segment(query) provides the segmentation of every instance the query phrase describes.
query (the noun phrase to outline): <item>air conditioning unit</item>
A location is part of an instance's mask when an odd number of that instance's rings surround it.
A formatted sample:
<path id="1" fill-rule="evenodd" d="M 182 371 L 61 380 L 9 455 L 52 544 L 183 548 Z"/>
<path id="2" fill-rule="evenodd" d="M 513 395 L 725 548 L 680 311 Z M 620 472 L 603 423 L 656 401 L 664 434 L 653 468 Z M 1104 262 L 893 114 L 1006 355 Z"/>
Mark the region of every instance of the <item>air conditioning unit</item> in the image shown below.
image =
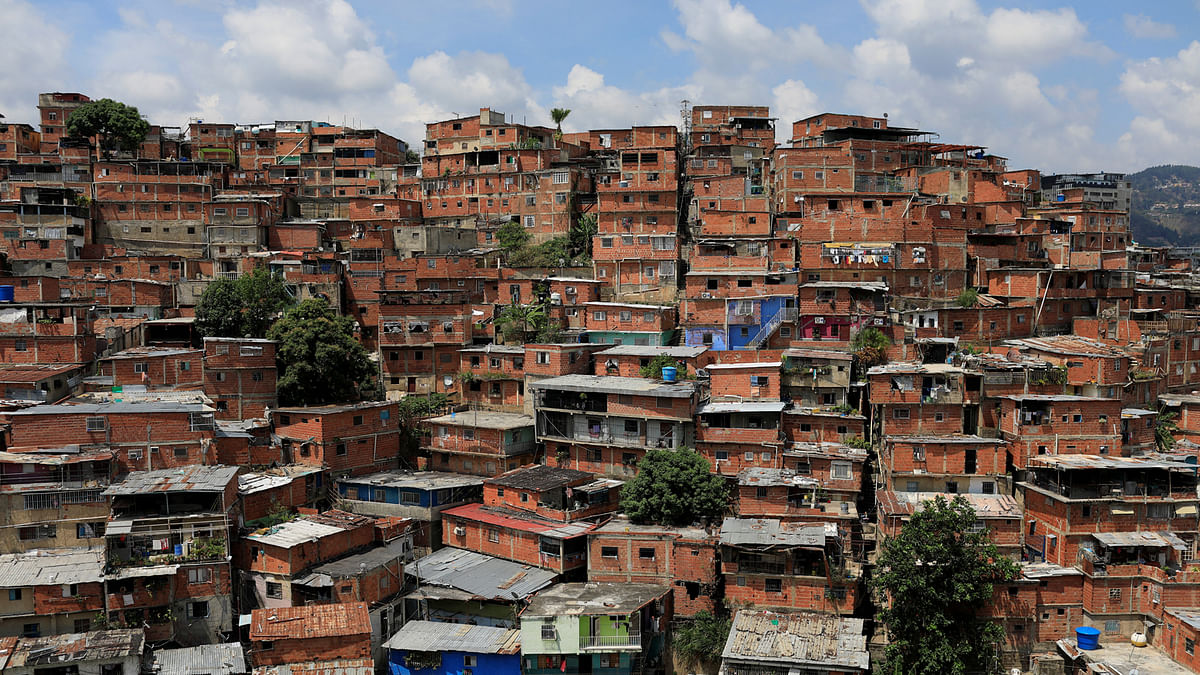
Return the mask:
<path id="1" fill-rule="evenodd" d="M 466 533 L 465 528 L 460 526 L 453 529 L 453 534 L 457 536 L 464 536 Z"/>

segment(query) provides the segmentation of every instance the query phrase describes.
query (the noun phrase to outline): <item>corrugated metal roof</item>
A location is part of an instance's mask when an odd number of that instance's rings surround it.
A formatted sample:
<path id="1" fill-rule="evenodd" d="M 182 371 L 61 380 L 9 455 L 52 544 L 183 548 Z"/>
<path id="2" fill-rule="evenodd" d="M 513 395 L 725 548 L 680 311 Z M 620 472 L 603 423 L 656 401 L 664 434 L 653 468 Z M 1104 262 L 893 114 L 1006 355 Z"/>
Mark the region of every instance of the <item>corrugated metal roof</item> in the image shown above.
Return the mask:
<path id="1" fill-rule="evenodd" d="M 809 476 L 797 475 L 794 471 L 787 469 L 756 467 L 744 469 L 737 476 L 739 486 L 820 486 L 820 481 Z"/>
<path id="2" fill-rule="evenodd" d="M 70 662 L 95 661 L 136 657 L 141 654 L 144 642 L 144 629 L 109 630 L 20 639 L 8 662 L 8 668 L 29 667 L 47 665 L 61 666 Z"/>
<path id="3" fill-rule="evenodd" d="M 548 538 L 566 539 L 585 535 L 597 526 L 596 524 L 584 522 L 564 523 L 535 516 L 523 512 L 495 507 L 490 507 L 477 503 L 471 503 L 445 510 L 442 514 L 496 526 L 537 533 Z"/>
<path id="4" fill-rule="evenodd" d="M 486 600 L 512 601 L 514 596 L 523 599 L 551 584 L 557 575 L 551 571 L 514 562 L 463 549 L 443 548 L 410 564 L 406 571 L 417 577 L 421 584 L 457 589 Z"/>
<path id="5" fill-rule="evenodd" d="M 1029 457 L 1030 468 L 1085 469 L 1122 469 L 1126 470 L 1147 469 L 1159 469 L 1185 471 L 1192 473 L 1197 472 L 1197 465 L 1178 461 L 1160 459 L 1153 457 L 1125 457 L 1071 454 L 1062 455 L 1040 455 Z"/>
<path id="6" fill-rule="evenodd" d="M 720 536 L 721 545 L 744 546 L 816 547 L 824 547 L 827 537 L 837 537 L 837 529 L 835 523 L 786 523 L 773 519 L 744 519 L 729 517 L 723 521 Z"/>
<path id="7" fill-rule="evenodd" d="M 640 583 L 612 583 L 589 582 L 585 583 L 564 583 L 553 586 L 537 594 L 521 616 L 535 617 L 573 615 L 627 615 L 672 592 L 670 586 Z"/>
<path id="8" fill-rule="evenodd" d="M 103 578 L 104 558 L 102 550 L 69 549 L 65 550 L 41 550 L 22 553 L 0 555 L 0 588 L 14 588 L 47 585 L 58 585 L 101 582 Z"/>
<path id="9" fill-rule="evenodd" d="M 493 478 L 485 480 L 486 484 L 536 491 L 543 491 L 567 485 L 592 478 L 592 474 L 585 472 L 566 468 L 547 465 L 528 465 L 511 470 Z"/>
<path id="10" fill-rule="evenodd" d="M 404 625 L 385 645 L 388 649 L 412 651 L 461 652 L 471 654 L 498 654 L 511 655 L 520 653 L 520 634 L 518 630 L 497 627 L 415 620 Z"/>
<path id="11" fill-rule="evenodd" d="M 190 465 L 176 468 L 131 472 L 119 483 L 114 484 L 104 491 L 104 495 L 133 495 L 154 492 L 171 492 L 180 491 L 203 492 L 222 492 L 236 477 L 240 467 L 233 466 L 215 466 Z"/>
<path id="12" fill-rule="evenodd" d="M 248 672 L 241 643 L 223 643 L 203 645 L 188 648 L 172 649 L 160 649 L 153 652 L 150 661 L 150 669 L 158 675 L 234 675 Z"/>
<path id="13" fill-rule="evenodd" d="M 775 668 L 782 666 L 800 666 L 834 670 L 856 669 L 865 672 L 869 665 L 869 657 L 862 619 L 811 613 L 784 614 L 766 611 L 740 610 L 736 615 L 722 654 L 722 660 L 768 665 Z"/>
<path id="14" fill-rule="evenodd" d="M 365 602 L 256 609 L 252 611 L 249 636 L 251 640 L 309 639 L 327 637 L 340 637 L 369 636 L 371 632 L 370 618 Z"/>
<path id="15" fill-rule="evenodd" d="M 746 412 L 745 413 L 765 412 L 778 413 L 784 410 L 787 404 L 777 401 L 747 401 L 745 402 L 710 402 L 702 406 L 697 410 L 697 414 L 712 414 Z"/>
<path id="16" fill-rule="evenodd" d="M 331 562 L 323 564 L 313 568 L 312 573 L 328 576 L 335 579 L 353 575 L 365 570 L 372 570 L 403 558 L 407 555 L 406 545 L 407 541 L 403 539 L 398 539 L 384 545 Z"/>
<path id="17" fill-rule="evenodd" d="M 1022 563 L 1021 568 L 1021 572 L 1025 578 L 1036 579 L 1059 576 L 1077 576 L 1082 575 L 1082 571 L 1073 567 L 1065 567 L 1050 563 L 1040 562 L 1042 563 Z"/>
<path id="18" fill-rule="evenodd" d="M 115 454 L 111 451 L 96 451 L 78 452 L 78 446 L 67 446 L 75 448 L 76 452 L 66 452 L 59 454 L 54 454 L 47 452 L 22 452 L 18 453 L 0 452 L 0 464 L 9 462 L 16 463 L 56 466 L 82 462 L 111 460 Z"/>
<path id="19" fill-rule="evenodd" d="M 345 532 L 343 528 L 304 519 L 299 519 L 272 526 L 263 532 L 246 535 L 246 539 L 265 545 L 288 548 L 316 539 Z"/>
<path id="20" fill-rule="evenodd" d="M 184 413 L 212 411 L 209 407 L 196 403 L 185 403 L 173 401 L 156 401 L 154 402 L 132 402 L 86 403 L 70 405 L 41 405 L 21 410 L 9 412 L 9 416 L 56 415 L 76 415 L 85 414 L 90 415 L 117 414 Z"/>
<path id="21" fill-rule="evenodd" d="M 1099 543 L 1109 547 L 1143 547 L 1166 548 L 1172 547 L 1172 542 L 1165 537 L 1153 532 L 1102 532 L 1091 534 Z"/>
<path id="22" fill-rule="evenodd" d="M 927 503 L 940 496 L 950 501 L 960 496 L 969 503 L 979 519 L 1016 519 L 1021 517 L 1021 508 L 1015 498 L 1009 495 L 968 493 L 953 494 L 933 492 L 914 492 L 880 491 L 876 494 L 879 511 L 887 515 L 907 516 L 922 511 Z"/>

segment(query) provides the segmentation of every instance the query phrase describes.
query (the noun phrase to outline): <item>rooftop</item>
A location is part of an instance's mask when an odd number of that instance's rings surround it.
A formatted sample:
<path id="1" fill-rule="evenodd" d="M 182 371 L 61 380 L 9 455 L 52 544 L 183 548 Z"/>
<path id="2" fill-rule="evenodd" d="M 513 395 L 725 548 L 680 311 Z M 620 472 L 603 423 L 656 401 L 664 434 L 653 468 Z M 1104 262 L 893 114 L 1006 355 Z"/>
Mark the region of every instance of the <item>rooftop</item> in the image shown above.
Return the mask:
<path id="1" fill-rule="evenodd" d="M 1060 335 L 1054 336 L 1006 340 L 1004 344 L 1017 348 L 1021 348 L 1067 356 L 1086 356 L 1121 357 L 1126 355 L 1119 348 L 1090 338 L 1073 335 Z"/>
<path id="2" fill-rule="evenodd" d="M 1198 465 L 1179 461 L 1161 459 L 1154 457 L 1123 457 L 1075 454 L 1064 455 L 1037 455 L 1029 458 L 1031 468 L 1049 468 L 1063 470 L 1123 470 L 1158 469 L 1184 471 L 1195 474 Z"/>
<path id="3" fill-rule="evenodd" d="M 710 364 L 704 367 L 707 370 L 724 370 L 747 369 L 760 368 L 777 369 L 782 367 L 783 363 L 779 361 L 770 361 L 768 362 L 755 362 L 715 364 Z"/>
<path id="4" fill-rule="evenodd" d="M 792 470 L 779 468 L 771 468 L 754 467 L 741 470 L 737 477 L 739 485 L 746 486 L 815 486 L 821 484 L 818 480 L 808 476 L 798 475 Z"/>
<path id="5" fill-rule="evenodd" d="M 82 662 L 140 657 L 144 642 L 144 629 L 108 630 L 20 639 L 9 660 L 6 668 L 14 668 L 52 665 L 59 668 L 70 662 Z"/>
<path id="6" fill-rule="evenodd" d="M 533 617 L 575 615 L 616 615 L 629 614 L 670 593 L 670 587 L 652 584 L 636 583 L 610 583 L 589 582 L 557 584 L 537 594 L 522 615 Z"/>
<path id="7" fill-rule="evenodd" d="M 252 641 L 266 640 L 308 639 L 332 637 L 370 636 L 372 629 L 366 603 L 352 603 L 257 609 L 252 611 L 249 636 Z"/>
<path id="8" fill-rule="evenodd" d="M 339 482 L 349 484 L 427 490 L 483 485 L 483 477 L 445 472 L 424 471 L 412 472 L 392 471 L 394 472 L 382 472 L 361 476 L 341 478 Z"/>
<path id="9" fill-rule="evenodd" d="M 652 358 L 661 355 L 665 355 L 677 359 L 681 358 L 685 359 L 697 357 L 707 351 L 708 347 L 700 346 L 696 347 L 678 346 L 652 346 L 630 345 L 616 345 L 604 350 L 596 352 L 596 356 L 625 356 L 648 357 Z"/>
<path id="10" fill-rule="evenodd" d="M 923 510 L 928 502 L 940 496 L 950 500 L 961 497 L 969 503 L 980 519 L 1020 519 L 1022 511 L 1015 498 L 1009 495 L 968 493 L 952 494 L 933 492 L 914 492 L 878 491 L 877 496 L 878 508 L 882 514 L 890 515 L 909 516 Z"/>
<path id="11" fill-rule="evenodd" d="M 565 523 L 550 520 L 519 511 L 497 507 L 491 507 L 476 503 L 460 505 L 443 511 L 443 516 L 449 515 L 500 527 L 536 533 L 549 538 L 566 539 L 585 535 L 596 527 L 594 523 L 581 522 Z"/>
<path id="12" fill-rule="evenodd" d="M 212 412 L 212 409 L 198 403 L 185 403 L 173 401 L 158 401 L 154 402 L 127 402 L 91 403 L 68 405 L 41 405 L 8 413 L 11 416 L 52 415 L 56 416 L 85 414 L 90 415 L 119 414 L 186 413 Z"/>
<path id="13" fill-rule="evenodd" d="M 164 357 L 191 354 L 202 356 L 204 353 L 202 349 L 157 347 L 151 346 L 149 347 L 141 347 L 125 350 L 99 360 L 119 360 L 142 359 L 153 357 Z"/>
<path id="14" fill-rule="evenodd" d="M 468 550 L 446 547 L 432 553 L 414 562 L 405 571 L 417 578 L 421 585 L 425 585 L 461 591 L 465 599 L 499 600 L 508 602 L 515 598 L 525 598 L 551 584 L 557 576 L 554 572 Z"/>
<path id="15" fill-rule="evenodd" d="M 666 311 L 675 309 L 675 306 L 665 306 L 642 304 L 592 301 L 583 303 L 585 307 L 621 307 L 637 309 Z"/>
<path id="16" fill-rule="evenodd" d="M 740 610 L 736 615 L 722 654 L 724 661 L 763 663 L 774 666 L 789 665 L 837 670 L 852 669 L 866 671 L 870 662 L 862 619 L 811 613 L 784 614 L 766 611 Z"/>
<path id="17" fill-rule="evenodd" d="M 459 349 L 459 353 L 482 353 L 511 354 L 524 354 L 525 350 L 525 345 L 514 345 L 488 344 L 488 345 Z"/>
<path id="18" fill-rule="evenodd" d="M 131 472 L 120 482 L 112 485 L 104 491 L 104 495 L 134 495 L 152 492 L 181 492 L 188 491 L 211 492 L 222 492 L 236 477 L 240 468 L 235 466 L 213 466 L 189 465 L 183 467 L 146 471 Z"/>
<path id="19" fill-rule="evenodd" d="M 261 666 L 255 667 L 253 671 L 254 675 L 375 675 L 374 660 L 370 658 L 360 659 L 341 659 L 329 661 L 311 661 Z"/>
<path id="20" fill-rule="evenodd" d="M 902 374 L 906 373 L 917 374 L 955 374 L 964 372 L 963 368 L 949 364 L 939 363 L 896 362 L 872 367 L 867 372 L 868 376 L 884 374 Z"/>
<path id="21" fill-rule="evenodd" d="M 157 675 L 234 675 L 248 672 L 241 643 L 234 643 L 210 644 L 187 648 L 155 650 L 150 659 L 150 670 Z"/>
<path id="22" fill-rule="evenodd" d="M 1022 563 L 1021 568 L 1022 573 L 1025 578 L 1034 579 L 1039 579 L 1058 576 L 1077 576 L 1082 575 L 1082 571 L 1074 567 L 1064 567 L 1051 563 L 1042 562 L 1038 563 Z"/>
<path id="23" fill-rule="evenodd" d="M 470 410 L 428 419 L 427 423 L 440 425 L 505 430 L 532 427 L 535 420 L 530 416 L 522 414 L 477 410 Z"/>
<path id="24" fill-rule="evenodd" d="M 77 549 L 49 550 L 43 549 L 28 552 L 0 555 L 0 588 L 15 588 L 48 585 L 63 585 L 83 583 L 99 583 L 103 580 L 104 554 L 103 549 Z"/>
<path id="25" fill-rule="evenodd" d="M 339 533 L 369 524 L 374 519 L 364 516 L 359 516 L 340 511 L 330 511 L 325 513 L 308 515 L 263 529 L 245 536 L 245 538 L 261 544 L 283 548 L 290 548 L 310 541 Z"/>
<path id="26" fill-rule="evenodd" d="M 296 584 L 313 587 L 331 587 L 335 580 L 353 576 L 364 571 L 376 569 L 406 556 L 408 552 L 406 548 L 407 542 L 403 539 L 397 539 L 387 544 L 331 562 L 320 565 L 312 569 L 310 573 L 293 581 Z"/>
<path id="27" fill-rule="evenodd" d="M 572 374 L 542 380 L 530 383 L 532 389 L 549 389 L 587 393 L 634 394 L 667 398 L 691 398 L 695 392 L 695 384 L 687 382 L 681 383 L 667 383 L 651 379 L 613 376 L 602 376 L 578 374 Z"/>
<path id="28" fill-rule="evenodd" d="M 282 407 L 274 409 L 273 413 L 304 414 L 322 415 L 385 407 L 395 405 L 395 401 L 363 401 L 365 402 L 337 405 L 314 406 L 308 407 Z"/>
<path id="29" fill-rule="evenodd" d="M 987 438 L 973 435 L 959 434 L 950 434 L 948 435 L 886 435 L 886 441 L 892 443 L 952 444 L 1002 445 L 1006 443 L 1003 439 Z"/>
<path id="30" fill-rule="evenodd" d="M 837 526 L 833 523 L 786 523 L 773 519 L 745 519 L 728 517 L 723 520 L 720 535 L 721 545 L 742 546 L 824 547 L 827 538 L 837 538 Z"/>
<path id="31" fill-rule="evenodd" d="M 618 515 L 594 530 L 592 534 L 625 534 L 636 535 L 640 534 L 653 535 L 676 535 L 680 537 L 694 539 L 710 539 L 710 535 L 704 528 L 693 526 L 671 526 L 652 524 L 638 524 L 631 521 L 625 515 Z"/>
<path id="32" fill-rule="evenodd" d="M 700 407 L 697 411 L 697 415 L 710 414 L 733 413 L 781 413 L 787 405 L 781 401 L 746 401 L 744 402 L 709 402 Z"/>
<path id="33" fill-rule="evenodd" d="M 485 480 L 486 484 L 538 492 L 566 486 L 574 482 L 592 479 L 592 474 L 576 470 L 545 465 L 527 465 L 507 472 L 496 477 Z"/>
<path id="34" fill-rule="evenodd" d="M 514 655 L 520 653 L 520 633 L 517 629 L 417 620 L 405 624 L 384 646 L 393 650 L 447 652 L 462 652 L 472 654 L 493 654 Z"/>

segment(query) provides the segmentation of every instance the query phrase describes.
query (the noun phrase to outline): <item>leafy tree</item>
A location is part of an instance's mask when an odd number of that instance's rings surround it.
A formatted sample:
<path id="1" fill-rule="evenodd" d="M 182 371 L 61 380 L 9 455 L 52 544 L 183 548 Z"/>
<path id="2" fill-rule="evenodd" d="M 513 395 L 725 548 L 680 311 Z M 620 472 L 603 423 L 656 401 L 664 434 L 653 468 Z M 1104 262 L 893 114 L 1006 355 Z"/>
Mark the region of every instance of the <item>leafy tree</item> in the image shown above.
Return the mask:
<path id="1" fill-rule="evenodd" d="M 879 329 L 872 327 L 868 327 L 856 332 L 851 341 L 851 347 L 854 351 L 860 366 L 865 369 L 886 363 L 888 359 L 887 350 L 892 344 L 890 339 Z"/>
<path id="2" fill-rule="evenodd" d="M 282 278 L 260 267 L 251 273 L 234 279 L 221 279 L 211 283 L 202 295 L 196 309 L 197 328 L 202 335 L 208 337 L 263 337 L 271 327 L 272 322 L 281 311 L 294 302 Z"/>
<path id="3" fill-rule="evenodd" d="M 1159 451 L 1165 452 L 1171 450 L 1176 441 L 1175 434 L 1179 429 L 1175 420 L 1178 414 L 1160 409 L 1155 418 L 1155 428 L 1154 432 L 1156 445 Z"/>
<path id="4" fill-rule="evenodd" d="M 675 450 L 650 450 L 638 464 L 638 474 L 634 479 L 626 483 L 621 492 L 621 509 L 635 522 L 668 525 L 688 525 L 698 520 L 713 521 L 721 517 L 726 509 L 729 491 L 725 478 L 712 473 L 708 459 L 686 447 Z"/>
<path id="5" fill-rule="evenodd" d="M 674 649 L 686 658 L 714 662 L 720 658 L 732 626 L 732 619 L 715 616 L 706 610 L 700 610 L 693 619 L 676 630 L 673 636 Z"/>
<path id="6" fill-rule="evenodd" d="M 88 137 L 97 136 L 103 156 L 107 157 L 110 150 L 115 149 L 135 151 L 149 132 L 150 124 L 139 115 L 138 108 L 106 98 L 86 103 L 73 110 L 67 120 L 66 129 L 67 135 L 73 137 Z"/>
<path id="7" fill-rule="evenodd" d="M 531 236 L 518 220 L 509 220 L 498 228 L 496 234 L 496 238 L 500 247 L 505 253 L 510 255 L 522 249 L 529 243 Z"/>
<path id="8" fill-rule="evenodd" d="M 595 213 L 589 213 L 581 216 L 571 228 L 568 234 L 568 248 L 571 254 L 575 256 L 591 258 L 593 249 L 593 237 L 598 231 L 597 217 Z"/>
<path id="9" fill-rule="evenodd" d="M 943 673 L 953 675 L 993 671 L 996 648 L 1005 636 L 1000 624 L 978 619 L 977 610 L 992 600 L 994 584 L 1015 580 L 1019 571 L 1017 564 L 1001 556 L 985 531 L 976 529 L 977 518 L 969 502 L 960 495 L 949 501 L 941 496 L 926 502 L 895 538 L 885 542 L 871 585 L 883 608 L 877 616 L 887 628 L 889 641 L 880 673 L 903 675 L 910 673 Z"/>
<path id="10" fill-rule="evenodd" d="M 548 321 L 537 329 L 535 340 L 537 344 L 554 344 L 561 343 L 564 338 L 564 332 L 561 323 Z"/>
<path id="11" fill-rule="evenodd" d="M 553 108 L 550 113 L 552 119 L 556 125 L 555 140 L 561 140 L 562 136 L 562 122 L 568 117 L 571 112 L 571 109 Z"/>
<path id="12" fill-rule="evenodd" d="M 406 396 L 398 401 L 398 423 L 401 434 L 402 455 L 413 456 L 421 446 L 421 441 L 424 431 L 421 425 L 423 420 L 441 413 L 449 403 L 448 397 L 441 393 L 433 393 L 425 396 Z"/>
<path id="13" fill-rule="evenodd" d="M 267 337 L 277 341 L 278 395 L 282 405 L 306 405 L 355 402 L 366 399 L 378 399 L 380 394 L 376 366 L 354 334 L 354 320 L 335 314 L 324 299 L 310 298 L 288 310 L 270 329 Z"/>
<path id="14" fill-rule="evenodd" d="M 546 304 L 542 303 L 523 305 L 515 302 L 502 309 L 495 322 L 500 328 L 506 342 L 519 343 L 525 342 L 531 333 L 537 333 L 547 320 Z"/>
<path id="15" fill-rule="evenodd" d="M 405 157 L 405 164 L 416 164 L 421 162 L 421 158 L 419 153 L 410 149 L 406 150 Z"/>
<path id="16" fill-rule="evenodd" d="M 667 354 L 658 354 L 645 365 L 640 368 L 639 373 L 643 378 L 657 378 L 661 377 L 662 369 L 666 367 L 673 367 L 677 369 L 679 376 L 685 376 L 687 371 L 686 364 Z"/>
<path id="17" fill-rule="evenodd" d="M 975 307 L 978 302 L 979 292 L 977 288 L 971 287 L 965 287 L 957 297 L 956 302 L 957 305 L 962 308 L 970 308 Z"/>

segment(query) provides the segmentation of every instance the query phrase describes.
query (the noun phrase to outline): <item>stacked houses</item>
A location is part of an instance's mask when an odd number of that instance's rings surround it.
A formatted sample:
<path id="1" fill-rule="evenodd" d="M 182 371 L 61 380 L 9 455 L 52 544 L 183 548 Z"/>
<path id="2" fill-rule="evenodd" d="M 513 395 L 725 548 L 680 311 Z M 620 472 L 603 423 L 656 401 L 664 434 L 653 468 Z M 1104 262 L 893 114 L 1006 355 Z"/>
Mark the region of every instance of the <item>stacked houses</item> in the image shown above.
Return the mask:
<path id="1" fill-rule="evenodd" d="M 136 151 L 100 152 L 93 139 L 69 137 L 64 123 L 88 96 L 49 92 L 39 97 L 40 124 L 0 124 L 0 418 L 4 429 L 0 460 L 0 667 L 22 672 L 50 663 L 109 673 L 190 663 L 195 672 L 580 672 L 867 673 L 887 639 L 871 622 L 879 602 L 866 587 L 881 546 L 938 497 L 963 497 L 992 541 L 1022 569 L 979 614 L 1006 627 L 1000 662 L 1022 670 L 1055 655 L 1083 668 L 1073 629 L 1092 625 L 1109 644 L 1138 633 L 1182 667 L 1194 668 L 1199 621 L 1200 273 L 1188 252 L 1140 247 L 1129 236 L 1130 184 L 1120 174 L 1040 175 L 977 146 L 875 117 L 826 113 L 788 123 L 761 106 L 689 105 L 682 124 L 561 133 L 491 111 L 428 123 L 424 142 L 410 145 L 384 132 L 306 120 L 154 127 Z M 321 298 L 350 319 L 379 372 L 383 400 L 281 407 L 273 340 L 199 335 L 194 310 L 206 287 L 259 269 L 278 275 L 296 299 Z M 634 521 L 622 513 L 621 492 L 649 453 L 697 452 L 730 491 L 722 519 L 671 526 Z M 705 611 L 733 620 L 719 663 L 688 664 L 672 649 L 671 631 Z M 513 231 L 533 246 L 562 243 L 583 222 L 587 252 L 545 267 L 514 267 Z M 524 310 L 534 325 L 513 331 L 510 314 Z M 432 403 L 414 420 L 410 396 Z"/>

